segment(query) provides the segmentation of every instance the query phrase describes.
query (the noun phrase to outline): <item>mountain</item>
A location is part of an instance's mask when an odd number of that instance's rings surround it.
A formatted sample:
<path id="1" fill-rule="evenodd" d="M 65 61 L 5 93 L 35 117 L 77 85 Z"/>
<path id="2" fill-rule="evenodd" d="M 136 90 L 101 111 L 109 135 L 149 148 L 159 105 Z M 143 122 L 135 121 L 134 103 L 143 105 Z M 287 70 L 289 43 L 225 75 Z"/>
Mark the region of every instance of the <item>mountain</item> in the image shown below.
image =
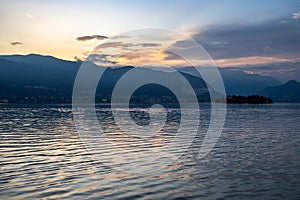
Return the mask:
<path id="1" fill-rule="evenodd" d="M 82 62 L 75 62 L 67 61 L 48 56 L 43 56 L 34 54 L 24 56 L 20 55 L 4 56 L 0 56 L 0 101 L 5 102 L 54 103 L 71 103 L 73 87 L 77 72 Z M 107 68 L 100 80 L 102 88 L 98 87 L 96 93 L 96 101 L 101 102 L 102 100 L 109 101 L 114 87 L 120 78 L 134 67 L 128 66 L 129 67 L 111 68 Z M 144 97 L 142 98 L 136 98 L 137 101 L 143 101 L 148 98 L 158 99 L 160 101 L 174 101 L 175 97 L 173 93 L 166 88 L 156 84 L 149 84 L 138 89 L 134 95 Z M 183 75 L 195 89 L 199 101 L 209 101 L 210 99 L 209 93 L 205 82 L 200 78 L 182 72 Z M 143 76 L 162 76 L 160 77 L 166 79 L 171 83 L 178 83 L 175 72 L 164 72 L 155 70 L 139 68 L 139 73 L 133 81 L 140 79 L 143 79 Z M 163 95 L 165 99 L 160 99 Z"/>
<path id="2" fill-rule="evenodd" d="M 48 56 L 36 54 L 30 54 L 26 55 L 1 55 L 0 58 L 6 60 L 21 63 L 32 65 L 36 65 L 45 67 L 49 67 L 53 68 L 53 70 L 60 68 L 63 68 L 60 66 L 65 65 L 70 65 L 76 63 L 78 62 L 76 62 L 68 61 L 56 58 L 52 56 Z"/>
<path id="3" fill-rule="evenodd" d="M 77 72 L 82 62 L 75 62 L 63 60 L 50 56 L 45 56 L 34 54 L 28 55 L 10 55 L 0 56 L 0 102 L 22 102 L 63 103 L 71 103 L 73 87 Z M 297 92 L 300 89 L 295 89 L 293 85 L 297 85 L 294 81 L 281 86 L 285 89 L 274 87 L 283 84 L 272 77 L 248 74 L 240 70 L 226 69 L 221 68 L 220 72 L 224 80 L 227 95 L 246 95 L 259 94 L 269 96 L 276 101 L 298 101 Z M 96 97 L 96 101 L 109 101 L 114 87 L 118 81 L 125 73 L 134 68 L 130 66 L 115 68 L 107 68 L 101 79 L 101 88 L 97 87 Z M 193 67 L 184 67 L 177 69 L 189 82 L 195 90 L 199 101 L 209 101 L 210 99 L 208 88 L 198 72 Z M 165 95 L 165 101 L 173 101 L 175 96 L 172 92 L 165 88 L 156 84 L 149 84 L 142 87 L 134 93 L 138 96 L 143 96 L 143 98 L 136 98 L 135 101 L 143 101 L 147 98 L 153 97 L 158 98 Z M 134 80 L 142 79 L 145 76 L 152 74 L 154 76 L 161 74 L 172 83 L 178 83 L 175 73 L 141 68 L 139 74 Z M 276 96 L 272 91 L 276 89 Z M 277 90 L 281 90 L 284 92 L 277 92 Z"/>
<path id="4" fill-rule="evenodd" d="M 269 87 L 262 91 L 261 94 L 269 97 L 273 99 L 274 101 L 279 102 L 300 102 L 300 83 L 294 80 L 291 80 L 285 83 L 285 84 L 273 87 Z"/>
<path id="5" fill-rule="evenodd" d="M 136 72 L 135 79 L 127 80 L 126 85 L 134 85 L 134 82 L 143 80 L 145 76 L 156 77 L 156 80 L 163 79 L 170 84 L 174 85 L 178 84 L 177 88 L 181 88 L 181 92 L 185 90 L 184 85 L 179 81 L 177 76 L 175 72 L 167 72 L 159 70 L 153 70 L 148 68 L 144 68 L 136 67 L 135 74 Z M 104 92 L 110 96 L 112 90 L 113 90 L 115 85 L 118 81 L 125 73 L 134 68 L 135 67 L 129 66 L 124 67 L 116 68 L 107 68 L 100 80 L 102 88 L 98 87 L 97 92 L 99 94 Z M 180 72 L 188 81 L 190 85 L 194 88 L 199 101 L 210 101 L 209 91 L 208 91 L 206 83 L 199 77 L 184 73 Z M 156 84 L 149 84 L 142 87 L 135 92 L 135 94 L 141 96 L 145 96 L 149 95 L 153 97 L 157 98 L 161 96 L 172 96 L 175 98 L 174 94 L 168 89 L 164 87 L 160 86 Z M 123 89 L 126 91 L 126 88 Z"/>
<path id="6" fill-rule="evenodd" d="M 81 63 L 62 60 L 53 57 L 32 54 L 25 56 L 20 55 L 4 56 L 0 56 L 0 99 L 11 102 L 27 101 L 30 102 L 51 102 L 60 99 L 61 102 L 70 101 L 72 92 L 73 84 L 78 70 Z"/>
<path id="7" fill-rule="evenodd" d="M 220 72 L 222 76 L 226 90 L 227 95 L 246 95 L 259 94 L 259 92 L 268 87 L 272 86 L 276 86 L 282 84 L 281 82 L 271 77 L 254 74 L 248 74 L 242 71 L 238 70 L 229 69 L 225 69 L 221 68 Z"/>
<path id="8" fill-rule="evenodd" d="M 267 87 L 280 85 L 283 84 L 279 81 L 271 77 L 253 74 L 248 74 L 240 70 L 232 69 L 219 68 L 220 73 L 223 79 L 224 84 L 227 96 L 228 95 L 246 95 L 258 94 Z M 183 67 L 179 69 L 179 70 L 186 73 L 193 74 L 197 73 L 194 68 L 190 67 Z M 202 70 L 209 70 L 209 67 L 203 67 Z"/>

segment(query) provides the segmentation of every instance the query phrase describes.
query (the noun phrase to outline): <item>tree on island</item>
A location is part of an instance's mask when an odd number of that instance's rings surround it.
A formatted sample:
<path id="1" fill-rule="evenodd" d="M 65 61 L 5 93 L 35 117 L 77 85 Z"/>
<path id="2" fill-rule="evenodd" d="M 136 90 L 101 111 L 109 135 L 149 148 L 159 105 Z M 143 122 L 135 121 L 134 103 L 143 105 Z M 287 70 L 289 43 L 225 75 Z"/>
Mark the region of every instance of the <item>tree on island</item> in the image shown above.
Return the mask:
<path id="1" fill-rule="evenodd" d="M 226 97 L 227 103 L 238 104 L 266 104 L 273 103 L 273 100 L 271 98 L 263 96 L 256 95 L 244 96 L 238 96 L 234 95 L 230 96 L 230 95 Z"/>

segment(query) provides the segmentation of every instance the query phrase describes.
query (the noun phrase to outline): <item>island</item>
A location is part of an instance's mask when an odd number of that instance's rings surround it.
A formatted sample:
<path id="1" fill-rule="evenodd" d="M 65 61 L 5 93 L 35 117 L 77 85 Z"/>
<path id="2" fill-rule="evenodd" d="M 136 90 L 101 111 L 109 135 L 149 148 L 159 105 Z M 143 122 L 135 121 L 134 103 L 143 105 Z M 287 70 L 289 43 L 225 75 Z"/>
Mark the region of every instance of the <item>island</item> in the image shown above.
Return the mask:
<path id="1" fill-rule="evenodd" d="M 232 104 L 268 104 L 273 103 L 273 100 L 271 98 L 264 96 L 257 95 L 243 96 L 230 95 L 226 97 L 226 99 L 227 103 Z"/>

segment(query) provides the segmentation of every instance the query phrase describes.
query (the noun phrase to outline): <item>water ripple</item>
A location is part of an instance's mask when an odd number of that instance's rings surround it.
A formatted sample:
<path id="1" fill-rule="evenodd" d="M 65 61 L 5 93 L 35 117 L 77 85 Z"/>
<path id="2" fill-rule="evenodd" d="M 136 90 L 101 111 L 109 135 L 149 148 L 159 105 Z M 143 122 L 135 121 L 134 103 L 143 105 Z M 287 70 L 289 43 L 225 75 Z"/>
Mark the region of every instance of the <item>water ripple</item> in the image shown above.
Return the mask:
<path id="1" fill-rule="evenodd" d="M 0 105 L 0 199 L 7 199 L 175 199 L 291 199 L 300 199 L 300 172 L 300 133 L 300 104 L 275 104 L 271 105 L 229 105 L 224 130 L 215 148 L 205 159 L 198 160 L 196 154 L 204 137 L 200 134 L 185 155 L 176 163 L 165 163 L 165 159 L 159 159 L 154 162 L 141 162 L 148 152 L 162 144 L 150 145 L 147 141 L 137 140 L 126 142 L 126 137 L 119 134 L 119 130 L 112 121 L 111 112 L 108 108 L 98 108 L 98 118 L 114 145 L 109 146 L 105 145 L 99 147 L 100 154 L 91 154 L 77 135 L 73 122 L 71 108 L 65 105 L 41 106 L 14 106 Z M 167 108 L 171 112 L 170 118 L 162 133 L 169 131 L 169 135 L 158 135 L 155 139 L 169 140 L 178 127 L 177 109 Z M 203 134 L 207 128 L 209 115 L 209 106 L 201 106 Z M 125 157 L 122 162 L 115 161 L 119 148 L 122 148 L 123 154 L 129 153 L 135 157 Z M 117 171 L 117 168 L 124 168 L 128 170 Z M 138 170 L 144 170 L 143 173 L 134 173 Z M 179 150 L 174 147 L 174 152 Z"/>

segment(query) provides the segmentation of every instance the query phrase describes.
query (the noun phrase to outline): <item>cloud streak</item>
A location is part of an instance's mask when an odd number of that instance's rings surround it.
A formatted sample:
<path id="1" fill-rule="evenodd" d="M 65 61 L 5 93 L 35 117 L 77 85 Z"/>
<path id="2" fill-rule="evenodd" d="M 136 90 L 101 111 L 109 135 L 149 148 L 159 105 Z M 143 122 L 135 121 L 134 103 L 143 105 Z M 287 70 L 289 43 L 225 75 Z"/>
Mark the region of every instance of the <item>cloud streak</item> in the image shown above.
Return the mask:
<path id="1" fill-rule="evenodd" d="M 239 67 L 234 67 L 234 69 L 239 69 L 248 73 L 254 74 L 258 74 L 273 77 L 283 82 L 285 82 L 289 80 L 295 80 L 300 81 L 300 62 L 279 62 L 275 63 L 271 63 L 256 65 L 250 65 Z"/>
<path id="2" fill-rule="evenodd" d="M 100 45 L 99 44 L 99 48 L 120 48 L 137 47 L 143 47 L 145 48 L 158 47 L 162 45 L 158 43 L 140 43 L 136 44 L 132 43 L 118 42 L 106 42 L 108 43 L 104 43 Z"/>
<path id="3" fill-rule="evenodd" d="M 146 47 L 158 47 L 162 45 L 158 43 L 139 43 L 141 44 L 137 44 L 137 46 Z"/>
<path id="4" fill-rule="evenodd" d="M 76 40 L 79 41 L 83 42 L 93 40 L 93 39 L 100 40 L 108 39 L 108 38 L 107 36 L 99 35 L 92 35 L 90 36 L 85 36 L 77 37 Z"/>
<path id="5" fill-rule="evenodd" d="M 98 48 L 124 48 L 129 47 L 134 45 L 130 43 L 116 42 L 106 42 L 108 43 L 104 43 L 98 46 Z"/>
<path id="6" fill-rule="evenodd" d="M 17 41 L 15 42 L 14 42 L 9 43 L 13 46 L 19 45 L 23 45 L 23 43 Z"/>

